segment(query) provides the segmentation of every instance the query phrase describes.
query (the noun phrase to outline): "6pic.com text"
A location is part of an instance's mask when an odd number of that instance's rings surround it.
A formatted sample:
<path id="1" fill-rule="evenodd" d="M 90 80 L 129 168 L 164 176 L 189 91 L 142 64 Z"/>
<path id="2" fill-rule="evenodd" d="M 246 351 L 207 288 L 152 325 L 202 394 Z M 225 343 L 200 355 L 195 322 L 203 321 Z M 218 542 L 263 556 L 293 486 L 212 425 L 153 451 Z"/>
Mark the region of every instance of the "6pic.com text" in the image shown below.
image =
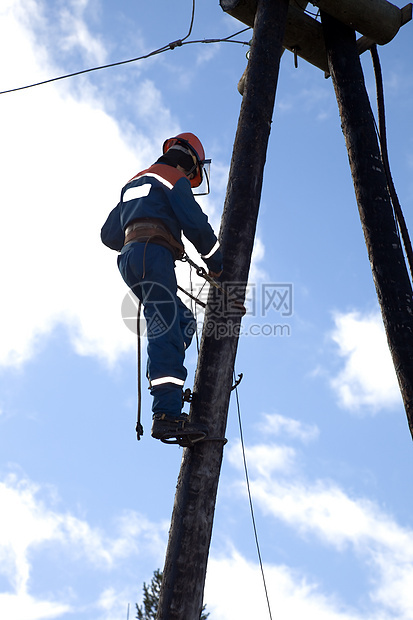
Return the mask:
<path id="1" fill-rule="evenodd" d="M 260 323 L 244 324 L 237 321 L 229 320 L 225 322 L 217 322 L 209 319 L 204 325 L 201 321 L 197 325 L 197 329 L 201 332 L 203 327 L 205 335 L 213 337 L 217 340 L 227 337 L 242 337 L 251 336 L 255 337 L 259 336 L 272 337 L 287 337 L 291 336 L 291 328 L 290 324 Z"/>

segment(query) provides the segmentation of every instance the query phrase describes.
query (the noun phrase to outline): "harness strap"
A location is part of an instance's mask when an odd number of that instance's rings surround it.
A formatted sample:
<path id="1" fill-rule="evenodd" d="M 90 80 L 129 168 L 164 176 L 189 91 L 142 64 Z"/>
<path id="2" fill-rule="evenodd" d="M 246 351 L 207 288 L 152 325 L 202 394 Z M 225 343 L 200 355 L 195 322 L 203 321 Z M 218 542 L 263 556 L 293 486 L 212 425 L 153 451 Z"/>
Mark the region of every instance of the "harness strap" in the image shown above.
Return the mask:
<path id="1" fill-rule="evenodd" d="M 125 240 L 124 245 L 133 242 L 148 242 L 157 244 L 167 248 L 173 255 L 175 260 L 183 258 L 184 252 L 184 248 L 183 244 L 177 241 L 163 222 L 164 221 L 154 218 L 139 218 L 131 222 L 125 229 Z"/>

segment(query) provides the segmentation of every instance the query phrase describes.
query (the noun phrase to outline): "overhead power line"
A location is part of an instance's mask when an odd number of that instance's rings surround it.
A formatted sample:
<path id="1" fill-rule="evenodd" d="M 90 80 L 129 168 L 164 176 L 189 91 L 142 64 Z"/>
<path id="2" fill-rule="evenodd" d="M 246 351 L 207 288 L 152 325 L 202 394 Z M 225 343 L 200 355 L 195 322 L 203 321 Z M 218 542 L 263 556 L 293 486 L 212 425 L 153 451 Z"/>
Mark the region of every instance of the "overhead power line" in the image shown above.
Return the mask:
<path id="1" fill-rule="evenodd" d="M 51 78 L 41 81 L 2 91 L 0 91 L 0 95 L 25 90 L 39 86 L 63 80 L 69 78 L 101 70 L 137 62 L 185 45 L 195 44 L 228 43 L 234 43 L 244 45 L 250 45 L 250 42 L 244 41 L 233 40 L 233 37 L 237 36 L 250 29 L 249 27 L 236 32 L 229 36 L 224 38 L 205 39 L 188 41 L 186 40 L 190 35 L 192 28 L 193 18 L 189 32 L 184 39 L 179 39 L 168 44 L 160 48 L 138 57 L 97 66 Z"/>

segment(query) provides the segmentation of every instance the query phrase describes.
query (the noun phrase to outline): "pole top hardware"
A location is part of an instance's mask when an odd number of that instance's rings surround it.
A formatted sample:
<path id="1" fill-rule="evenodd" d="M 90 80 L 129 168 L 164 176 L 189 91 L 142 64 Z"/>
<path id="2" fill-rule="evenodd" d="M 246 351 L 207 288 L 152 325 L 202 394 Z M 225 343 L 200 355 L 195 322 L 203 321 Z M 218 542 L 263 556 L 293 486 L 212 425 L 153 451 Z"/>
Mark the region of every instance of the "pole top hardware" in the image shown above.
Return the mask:
<path id="1" fill-rule="evenodd" d="M 312 0 L 311 4 L 328 13 L 340 21 L 352 27 L 362 35 L 357 42 L 360 54 L 376 44 L 383 45 L 391 41 L 396 35 L 401 27 L 412 19 L 412 2 L 401 9 L 386 0 L 319 0 Z M 321 23 L 304 12 L 309 2 L 297 0 L 290 0 L 283 46 L 287 49 L 328 74 L 328 68 L 327 57 Z M 258 0 L 220 0 L 220 5 L 223 10 L 247 25 L 253 27 Z"/>
<path id="2" fill-rule="evenodd" d="M 335 0 L 312 0 L 312 4 L 329 14 L 336 19 L 349 26 L 353 27 L 356 31 L 372 40 L 377 44 L 382 45 L 389 43 L 396 35 L 399 31 L 400 27 L 412 19 L 412 4 L 410 3 L 401 9 L 386 0 L 341 0 L 338 2 Z"/>

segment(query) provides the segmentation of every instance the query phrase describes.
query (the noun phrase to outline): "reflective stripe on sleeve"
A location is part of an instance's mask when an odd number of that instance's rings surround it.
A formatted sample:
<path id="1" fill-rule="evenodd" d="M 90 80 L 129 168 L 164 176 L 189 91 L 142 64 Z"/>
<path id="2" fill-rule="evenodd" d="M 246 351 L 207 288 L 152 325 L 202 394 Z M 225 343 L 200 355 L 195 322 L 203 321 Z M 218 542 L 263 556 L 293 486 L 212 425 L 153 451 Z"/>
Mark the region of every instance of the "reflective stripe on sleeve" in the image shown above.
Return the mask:
<path id="1" fill-rule="evenodd" d="M 175 377 L 167 376 L 166 377 L 162 377 L 157 379 L 151 380 L 150 381 L 150 386 L 153 387 L 165 384 L 166 383 L 172 383 L 177 385 L 182 386 L 184 385 L 185 381 Z"/>
<path id="2" fill-rule="evenodd" d="M 217 241 L 211 250 L 208 254 L 202 255 L 200 256 L 204 259 L 207 259 L 211 257 L 219 248 L 219 242 Z"/>
<path id="3" fill-rule="evenodd" d="M 129 188 L 124 192 L 122 200 L 124 202 L 137 199 L 148 196 L 152 187 L 150 183 L 145 184 Z"/>

